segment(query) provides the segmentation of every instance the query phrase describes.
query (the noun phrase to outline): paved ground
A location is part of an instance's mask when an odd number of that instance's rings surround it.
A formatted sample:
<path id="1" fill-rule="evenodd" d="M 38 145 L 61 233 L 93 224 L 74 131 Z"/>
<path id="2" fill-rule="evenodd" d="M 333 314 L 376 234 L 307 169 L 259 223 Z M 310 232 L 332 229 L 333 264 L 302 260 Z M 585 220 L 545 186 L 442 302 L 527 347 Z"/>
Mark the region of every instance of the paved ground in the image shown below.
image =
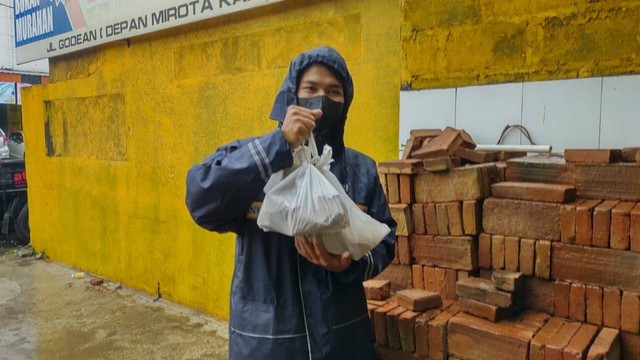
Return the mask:
<path id="1" fill-rule="evenodd" d="M 20 258 L 14 248 L 0 242 L 0 360 L 49 359 L 226 359 L 228 351 L 227 324 L 204 314 L 162 300 L 154 302 L 153 297 L 107 282 L 100 286 L 93 286 L 88 282 L 93 278 L 89 275 L 83 279 L 72 279 L 70 275 L 76 271 L 67 266 L 46 260 L 37 260 L 33 257 Z"/>

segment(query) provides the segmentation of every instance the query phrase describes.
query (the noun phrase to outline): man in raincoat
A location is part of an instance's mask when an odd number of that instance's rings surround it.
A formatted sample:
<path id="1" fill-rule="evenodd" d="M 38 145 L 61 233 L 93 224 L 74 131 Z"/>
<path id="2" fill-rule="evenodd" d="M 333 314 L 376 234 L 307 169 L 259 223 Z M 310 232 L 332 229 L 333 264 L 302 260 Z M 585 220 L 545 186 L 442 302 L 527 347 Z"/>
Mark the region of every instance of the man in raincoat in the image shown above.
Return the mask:
<path id="1" fill-rule="evenodd" d="M 390 263 L 394 256 L 396 222 L 391 217 L 388 204 L 379 181 L 375 162 L 367 156 L 344 146 L 343 136 L 345 123 L 354 94 L 353 84 L 344 59 L 333 48 L 321 47 L 301 54 L 291 62 L 288 74 L 276 98 L 270 117 L 278 122 L 278 128 L 262 136 L 238 140 L 219 148 L 201 164 L 193 166 L 188 173 L 186 203 L 195 223 L 211 231 L 236 233 L 235 262 L 231 291 L 229 333 L 229 359 L 328 359 L 367 360 L 376 358 L 373 345 L 373 338 L 362 282 L 378 274 Z M 264 196 L 263 189 L 271 174 L 293 165 L 292 151 L 311 135 L 312 131 L 321 152 L 324 143 L 331 146 L 333 161 L 330 169 L 351 199 L 375 219 L 390 226 L 391 231 L 383 241 L 358 261 L 352 260 L 348 252 L 338 255 L 329 254 L 318 239 L 301 236 L 294 238 L 278 233 L 262 231 L 256 224 L 256 216 Z"/>

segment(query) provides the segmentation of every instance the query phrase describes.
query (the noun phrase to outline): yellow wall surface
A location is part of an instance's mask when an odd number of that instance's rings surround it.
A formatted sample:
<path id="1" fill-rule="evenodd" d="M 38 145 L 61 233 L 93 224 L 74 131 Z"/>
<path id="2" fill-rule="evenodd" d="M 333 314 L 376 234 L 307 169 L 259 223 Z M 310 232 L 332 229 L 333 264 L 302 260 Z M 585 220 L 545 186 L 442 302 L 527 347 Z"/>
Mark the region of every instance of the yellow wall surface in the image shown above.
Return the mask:
<path id="1" fill-rule="evenodd" d="M 319 44 L 333 46 L 345 56 L 355 81 L 355 95 L 346 130 L 346 144 L 381 160 L 397 156 L 399 86 L 401 69 L 400 46 L 400 2 L 369 0 L 315 1 L 291 0 L 271 5 L 51 59 L 51 84 L 26 89 L 23 100 L 32 245 L 39 251 L 45 250 L 48 257 L 155 295 L 159 288 L 162 297 L 227 319 L 229 290 L 233 264 L 234 236 L 210 233 L 194 225 L 184 205 L 186 172 L 192 164 L 199 162 L 221 145 L 237 138 L 263 134 L 277 126 L 268 118 L 273 100 L 292 57 Z"/>
<path id="2" fill-rule="evenodd" d="M 403 58 L 402 83 L 405 89 L 439 88 L 494 83 L 576 78 L 640 73 L 640 1 L 546 0 L 402 0 L 401 50 Z"/>

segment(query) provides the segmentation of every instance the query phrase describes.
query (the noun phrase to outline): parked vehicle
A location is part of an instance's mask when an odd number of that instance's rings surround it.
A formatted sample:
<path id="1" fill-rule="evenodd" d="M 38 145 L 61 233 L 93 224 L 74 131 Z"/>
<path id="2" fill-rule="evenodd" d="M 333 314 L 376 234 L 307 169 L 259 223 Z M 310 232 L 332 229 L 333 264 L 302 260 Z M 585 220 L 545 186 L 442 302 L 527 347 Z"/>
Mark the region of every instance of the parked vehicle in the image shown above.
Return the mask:
<path id="1" fill-rule="evenodd" d="M 10 157 L 10 153 L 8 145 L 7 137 L 4 132 L 0 128 L 0 159 L 7 159 Z"/>
<path id="2" fill-rule="evenodd" d="M 8 159 L 4 160 L 0 160 L 0 201 L 3 213 L 0 232 L 4 234 L 8 234 L 14 232 L 18 241 L 25 244 L 30 242 L 30 233 L 28 217 L 27 190 L 27 183 L 24 159 Z"/>
<path id="3" fill-rule="evenodd" d="M 8 140 L 8 144 L 9 154 L 10 158 L 24 159 L 25 149 L 23 133 L 22 131 L 15 131 L 9 135 Z"/>

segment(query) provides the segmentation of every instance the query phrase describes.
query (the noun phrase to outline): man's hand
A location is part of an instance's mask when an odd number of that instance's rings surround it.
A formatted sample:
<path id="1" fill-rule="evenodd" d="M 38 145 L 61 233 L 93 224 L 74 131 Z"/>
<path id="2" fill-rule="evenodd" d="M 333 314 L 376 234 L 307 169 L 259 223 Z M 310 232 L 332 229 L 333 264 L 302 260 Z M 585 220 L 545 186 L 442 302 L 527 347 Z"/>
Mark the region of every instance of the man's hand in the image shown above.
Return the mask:
<path id="1" fill-rule="evenodd" d="M 346 251 L 340 255 L 329 254 L 324 247 L 315 234 L 310 242 L 306 236 L 295 236 L 295 245 L 298 253 L 312 263 L 334 272 L 338 272 L 346 270 L 351 265 L 351 254 L 347 251 Z"/>
<path id="2" fill-rule="evenodd" d="M 281 130 L 291 149 L 296 149 L 303 141 L 308 139 L 315 126 L 315 121 L 322 116 L 322 110 L 318 109 L 312 110 L 299 106 L 291 105 L 288 109 Z"/>

